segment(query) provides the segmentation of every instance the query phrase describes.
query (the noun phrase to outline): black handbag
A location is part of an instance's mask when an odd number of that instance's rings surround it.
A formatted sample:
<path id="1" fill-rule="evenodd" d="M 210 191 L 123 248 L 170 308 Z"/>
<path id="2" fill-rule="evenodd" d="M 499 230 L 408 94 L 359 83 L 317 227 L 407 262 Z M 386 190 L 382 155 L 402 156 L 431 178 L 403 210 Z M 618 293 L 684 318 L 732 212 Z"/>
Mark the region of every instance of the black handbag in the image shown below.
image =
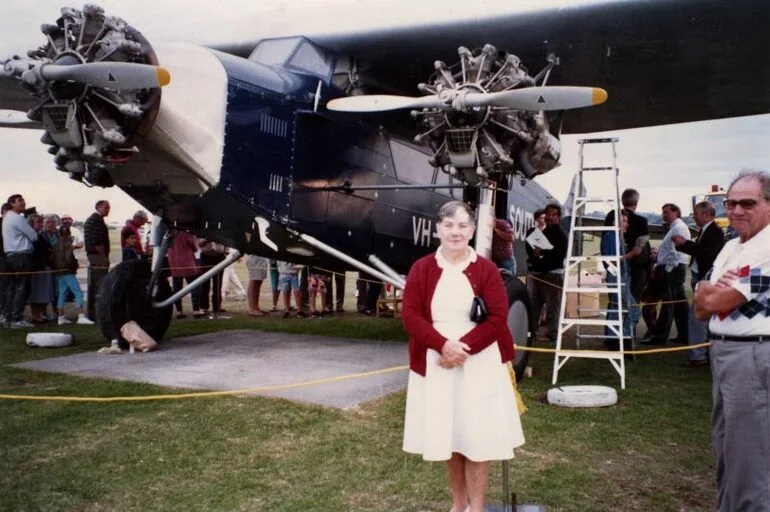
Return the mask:
<path id="1" fill-rule="evenodd" d="M 483 299 L 477 295 L 473 299 L 472 305 L 470 313 L 470 320 L 476 323 L 480 323 L 486 320 L 488 313 L 486 305 Z"/>

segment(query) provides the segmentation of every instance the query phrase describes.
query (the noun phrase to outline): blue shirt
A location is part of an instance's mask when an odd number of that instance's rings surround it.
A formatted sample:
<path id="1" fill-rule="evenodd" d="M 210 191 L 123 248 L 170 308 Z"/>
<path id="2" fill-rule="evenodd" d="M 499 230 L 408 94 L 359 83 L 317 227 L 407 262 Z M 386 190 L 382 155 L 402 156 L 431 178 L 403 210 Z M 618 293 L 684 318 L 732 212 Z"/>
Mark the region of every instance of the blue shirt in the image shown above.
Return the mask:
<path id="1" fill-rule="evenodd" d="M 6 254 L 17 253 L 32 253 L 33 249 L 33 243 L 37 238 L 37 234 L 24 217 L 12 211 L 9 211 L 4 215 L 2 225 L 3 245 L 3 249 Z"/>

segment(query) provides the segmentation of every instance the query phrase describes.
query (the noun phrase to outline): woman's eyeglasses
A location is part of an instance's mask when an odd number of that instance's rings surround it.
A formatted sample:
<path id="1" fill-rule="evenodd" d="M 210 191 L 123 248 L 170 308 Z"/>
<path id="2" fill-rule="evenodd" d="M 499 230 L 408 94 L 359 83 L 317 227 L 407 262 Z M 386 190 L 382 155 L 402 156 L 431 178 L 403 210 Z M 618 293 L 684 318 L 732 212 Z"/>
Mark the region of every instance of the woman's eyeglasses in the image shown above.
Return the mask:
<path id="1" fill-rule="evenodd" d="M 751 210 L 755 208 L 758 204 L 758 200 L 754 199 L 746 199 L 736 200 L 728 199 L 723 202 L 726 209 L 733 210 L 736 206 L 740 206 L 743 210 Z"/>

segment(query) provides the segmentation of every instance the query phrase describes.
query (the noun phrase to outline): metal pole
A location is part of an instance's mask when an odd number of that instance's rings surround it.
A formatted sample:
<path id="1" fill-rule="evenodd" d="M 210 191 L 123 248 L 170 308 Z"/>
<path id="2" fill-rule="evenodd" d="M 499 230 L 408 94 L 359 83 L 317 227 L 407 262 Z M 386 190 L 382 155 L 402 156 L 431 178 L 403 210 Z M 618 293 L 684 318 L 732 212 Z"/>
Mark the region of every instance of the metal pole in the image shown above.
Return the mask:
<path id="1" fill-rule="evenodd" d="M 503 491 L 503 511 L 508 512 L 509 502 L 509 495 L 510 497 L 509 488 L 509 460 L 502 460 L 502 469 Z"/>
<path id="2" fill-rule="evenodd" d="M 157 295 L 157 283 L 162 270 L 163 261 L 170 245 L 174 238 L 176 233 L 174 231 L 170 231 L 164 233 L 160 247 L 157 253 L 153 252 L 152 269 L 148 290 L 149 298 L 152 299 Z"/>
<path id="3" fill-rule="evenodd" d="M 400 289 L 405 288 L 405 280 L 397 273 L 390 267 L 377 257 L 374 255 L 370 255 L 368 259 L 374 265 L 381 271 L 400 283 L 401 283 Z"/>
<path id="4" fill-rule="evenodd" d="M 213 267 L 197 278 L 191 283 L 179 291 L 163 301 L 159 302 L 154 302 L 152 305 L 153 308 L 161 309 L 170 306 L 188 294 L 201 286 L 205 282 L 218 273 L 239 259 L 243 255 L 238 251 L 233 249 L 224 260 Z"/>
<path id="5" fill-rule="evenodd" d="M 382 273 L 374 268 L 359 261 L 333 248 L 309 235 L 303 234 L 299 234 L 300 238 L 311 245 L 346 262 L 367 273 L 393 285 L 399 289 L 403 289 L 403 285 L 398 283 L 394 279 L 387 275 Z"/>
<path id="6" fill-rule="evenodd" d="M 475 249 L 476 253 L 485 258 L 490 258 L 494 223 L 494 210 L 492 205 L 492 201 L 494 192 L 493 189 L 485 187 L 479 187 L 479 198 L 476 218 Z"/>

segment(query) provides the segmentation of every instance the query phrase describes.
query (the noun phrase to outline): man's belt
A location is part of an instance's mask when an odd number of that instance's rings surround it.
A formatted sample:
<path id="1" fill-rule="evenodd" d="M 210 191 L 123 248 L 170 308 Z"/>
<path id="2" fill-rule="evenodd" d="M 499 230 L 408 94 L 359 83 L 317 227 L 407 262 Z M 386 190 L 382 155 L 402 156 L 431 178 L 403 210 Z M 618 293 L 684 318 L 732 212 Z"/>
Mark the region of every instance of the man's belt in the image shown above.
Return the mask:
<path id="1" fill-rule="evenodd" d="M 770 342 L 770 335 L 746 336 L 724 335 L 720 335 L 711 333 L 709 338 L 713 341 L 734 342 Z"/>

